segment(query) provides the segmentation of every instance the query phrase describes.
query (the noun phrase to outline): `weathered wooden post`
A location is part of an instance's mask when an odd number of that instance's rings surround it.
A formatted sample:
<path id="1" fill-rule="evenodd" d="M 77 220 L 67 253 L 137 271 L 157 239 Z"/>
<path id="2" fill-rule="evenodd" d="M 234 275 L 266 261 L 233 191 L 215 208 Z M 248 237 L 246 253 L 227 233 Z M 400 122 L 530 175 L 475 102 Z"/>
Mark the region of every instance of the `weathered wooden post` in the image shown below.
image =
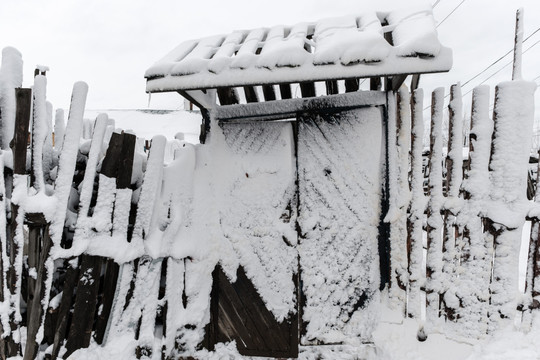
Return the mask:
<path id="1" fill-rule="evenodd" d="M 6 338 L 7 346 L 7 356 L 21 355 L 20 335 L 15 333 L 19 332 L 20 320 L 20 298 L 22 265 L 23 233 L 23 223 L 22 218 L 19 213 L 19 206 L 12 202 L 10 228 L 8 239 L 10 265 L 6 277 L 10 296 L 10 318 L 11 334 Z M 32 95 L 32 90 L 20 88 L 15 90 L 16 94 L 16 115 L 13 139 L 10 145 L 13 153 L 13 164 L 14 182 L 17 182 L 16 178 L 26 175 L 26 157 Z M 18 186 L 23 186 L 26 190 L 26 183 L 22 183 Z"/>
<path id="2" fill-rule="evenodd" d="M 431 328 L 437 323 L 440 315 L 440 304 L 442 288 L 442 228 L 443 224 L 441 213 L 443 202 L 442 171 L 442 128 L 444 88 L 437 88 L 432 95 L 432 106 L 429 164 L 429 197 L 427 211 L 427 242 L 426 275 L 427 279 L 426 288 L 426 324 Z"/>

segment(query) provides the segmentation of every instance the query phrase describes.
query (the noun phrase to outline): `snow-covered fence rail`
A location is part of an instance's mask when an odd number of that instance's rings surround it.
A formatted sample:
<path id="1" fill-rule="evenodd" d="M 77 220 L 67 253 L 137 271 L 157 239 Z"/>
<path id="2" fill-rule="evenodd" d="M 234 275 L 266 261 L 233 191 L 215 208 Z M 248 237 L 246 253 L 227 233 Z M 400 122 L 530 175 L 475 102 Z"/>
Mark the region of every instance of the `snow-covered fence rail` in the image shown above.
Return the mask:
<path id="1" fill-rule="evenodd" d="M 389 295 L 391 304 L 397 309 L 406 308 L 407 316 L 419 319 L 419 338 L 423 337 L 424 329 L 428 332 L 441 332 L 464 340 L 482 338 L 492 331 L 518 320 L 528 327 L 538 306 L 538 219 L 536 206 L 527 200 L 528 164 L 531 144 L 535 85 L 524 81 L 512 81 L 500 84 L 496 89 L 493 119 L 489 115 L 489 87 L 479 87 L 474 90 L 473 95 L 469 150 L 464 152 L 462 96 L 459 84 L 452 86 L 448 108 L 449 133 L 445 156 L 442 131 L 444 90 L 439 88 L 432 93 L 429 162 L 427 169 L 428 189 L 426 196 L 422 188 L 422 99 L 421 89 L 414 91 L 410 104 L 407 96 L 398 97 L 397 127 L 389 126 L 389 132 L 398 131 L 411 121 L 411 116 L 402 108 L 411 106 L 412 120 L 411 144 L 396 139 L 396 135 L 388 133 L 389 147 L 396 146 L 398 154 L 409 153 L 409 181 L 403 183 L 399 175 L 389 177 L 391 202 L 405 203 L 389 210 L 408 215 L 406 228 L 395 213 L 385 219 L 391 222 L 391 250 L 399 252 L 391 255 L 393 276 L 391 280 Z M 530 238 L 529 265 L 525 297 L 518 289 L 519 259 L 523 225 L 532 218 L 533 228 Z M 404 166 L 397 157 L 392 157 L 389 149 L 389 169 L 399 169 Z M 404 240 L 403 232 L 407 234 L 407 251 L 400 245 Z M 403 303 L 401 291 L 406 292 L 408 301 Z M 408 278 L 402 275 L 402 268 L 408 268 Z M 425 302 L 421 300 L 420 291 L 425 291 Z M 425 319 L 422 318 L 422 307 L 425 307 Z M 424 241 L 424 257 L 420 254 Z M 463 160 L 463 153 L 469 157 Z"/>

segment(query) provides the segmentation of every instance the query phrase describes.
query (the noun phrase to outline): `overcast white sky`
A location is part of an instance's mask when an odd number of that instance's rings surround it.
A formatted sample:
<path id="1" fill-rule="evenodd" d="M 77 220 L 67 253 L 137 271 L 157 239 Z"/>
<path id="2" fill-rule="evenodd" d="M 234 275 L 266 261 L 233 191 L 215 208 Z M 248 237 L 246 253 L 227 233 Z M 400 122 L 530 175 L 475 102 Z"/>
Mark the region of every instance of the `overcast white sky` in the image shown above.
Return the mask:
<path id="1" fill-rule="evenodd" d="M 148 102 L 143 75 L 146 69 L 182 41 L 220 33 L 228 33 L 234 30 L 318 20 L 322 18 L 361 13 L 369 9 L 384 9 L 407 6 L 411 1 L 381 0 L 276 0 L 268 1 L 244 0 L 205 0 L 193 1 L 169 0 L 58 0 L 53 1 L 25 0 L 0 0 L 0 47 L 13 46 L 21 51 L 25 63 L 24 86 L 31 86 L 34 68 L 37 64 L 49 66 L 48 81 L 48 97 L 55 107 L 68 107 L 73 82 L 82 80 L 90 85 L 87 105 L 88 109 L 145 108 Z M 513 44 L 515 11 L 518 7 L 525 7 L 525 37 L 540 27 L 540 0 L 466 0 L 438 28 L 441 42 L 454 50 L 454 67 L 449 74 L 426 75 L 420 85 L 428 91 L 437 86 L 448 87 L 459 80 L 463 83 L 511 49 Z M 540 83 L 540 43 L 524 55 L 524 77 Z M 151 103 L 152 108 L 182 108 L 181 98 L 175 94 L 154 94 Z M 441 21 L 464 0 L 440 0 L 434 11 L 437 20 Z M 512 59 L 508 57 L 465 87 L 465 93 Z M 511 65 L 487 82 L 492 85 L 511 78 Z M 524 44 L 525 50 L 540 39 L 540 31 Z"/>

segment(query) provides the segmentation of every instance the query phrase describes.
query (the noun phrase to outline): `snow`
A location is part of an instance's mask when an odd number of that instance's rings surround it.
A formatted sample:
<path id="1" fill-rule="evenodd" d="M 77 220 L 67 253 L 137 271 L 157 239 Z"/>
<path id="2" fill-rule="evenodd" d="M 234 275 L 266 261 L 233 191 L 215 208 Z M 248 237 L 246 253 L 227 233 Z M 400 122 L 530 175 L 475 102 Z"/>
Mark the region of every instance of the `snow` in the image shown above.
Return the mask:
<path id="1" fill-rule="evenodd" d="M 370 13 L 361 17 L 360 24 L 379 24 L 379 27 L 373 26 L 367 26 L 361 31 L 357 27 L 357 19 L 351 15 L 347 17 L 321 20 L 317 24 L 315 30 L 314 38 L 316 45 L 313 62 L 318 65 L 333 64 L 340 62 L 344 65 L 349 65 L 361 62 L 369 63 L 382 61 L 388 57 L 391 51 L 391 45 L 386 41 L 382 35 L 382 28 L 375 13 Z M 354 46 L 357 44 L 362 44 L 362 46 Z"/>
<path id="2" fill-rule="evenodd" d="M 194 111 L 169 110 L 155 111 L 142 109 L 140 110 L 131 110 L 111 109 L 95 110 L 90 109 L 85 111 L 84 118 L 94 119 L 101 113 L 107 113 L 110 121 L 114 121 L 114 126 L 127 132 L 132 129 L 137 136 L 142 139 L 150 140 L 157 135 L 162 135 L 166 136 L 168 140 L 172 140 L 175 134 L 180 132 L 184 134 L 185 140 L 193 144 L 199 143 L 199 139 L 200 127 L 202 119 L 200 112 Z M 108 139 L 106 136 L 104 142 L 108 143 Z"/>
<path id="3" fill-rule="evenodd" d="M 185 90 L 278 83 L 295 83 L 305 81 L 367 77 L 385 75 L 448 71 L 453 63 L 451 50 L 442 46 L 438 39 L 431 10 L 425 8 L 385 13 L 367 12 L 359 15 L 325 19 L 311 23 L 301 23 L 291 26 L 277 26 L 208 37 L 183 43 L 148 69 L 145 74 L 148 92 Z M 390 44 L 385 38 L 384 31 L 390 32 L 395 44 Z M 383 28 L 381 21 L 386 19 L 390 25 Z"/>
<path id="4" fill-rule="evenodd" d="M 14 89 L 22 87 L 23 67 L 22 54 L 16 49 L 11 47 L 7 47 L 2 50 L 2 60 L 0 70 L 0 108 L 2 116 L 1 135 L 1 148 L 5 150 L 9 149 L 9 143 L 13 137 L 15 121 L 15 112 L 16 102 Z"/>
<path id="5" fill-rule="evenodd" d="M 298 133 L 298 176 L 300 201 L 298 222 L 301 230 L 298 249 L 305 304 L 303 311 L 303 317 L 308 323 L 301 342 L 309 344 L 320 342 L 326 343 L 371 342 L 371 332 L 379 317 L 379 263 L 376 244 L 380 211 L 382 137 L 381 114 L 376 107 L 367 107 L 344 112 L 337 116 L 314 117 L 305 116 L 300 119 Z"/>

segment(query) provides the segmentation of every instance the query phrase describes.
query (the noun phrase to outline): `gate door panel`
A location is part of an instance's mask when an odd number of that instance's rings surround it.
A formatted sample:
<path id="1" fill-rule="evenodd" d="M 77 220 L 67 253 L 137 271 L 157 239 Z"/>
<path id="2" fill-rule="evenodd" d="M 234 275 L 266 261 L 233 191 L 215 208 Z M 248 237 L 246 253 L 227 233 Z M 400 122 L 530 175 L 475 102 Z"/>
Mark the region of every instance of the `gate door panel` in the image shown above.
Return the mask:
<path id="1" fill-rule="evenodd" d="M 298 116 L 297 164 L 298 168 L 299 203 L 298 222 L 301 233 L 298 246 L 300 263 L 302 321 L 301 330 L 301 345 L 329 344 L 341 344 L 347 339 L 353 338 L 369 343 L 378 318 L 379 261 L 377 239 L 380 214 L 383 142 L 383 107 L 362 107 L 356 109 L 337 112 L 304 113 Z"/>
<path id="2" fill-rule="evenodd" d="M 232 250 L 227 254 L 222 254 L 223 271 L 219 271 L 213 276 L 217 286 L 212 296 L 213 312 L 217 318 L 219 341 L 236 340 L 239 352 L 244 355 L 295 357 L 298 351 L 297 288 L 295 280 L 298 268 L 297 238 L 296 225 L 294 140 L 292 123 L 288 122 L 255 122 L 244 124 L 221 124 L 223 138 L 213 138 L 214 144 L 220 151 L 214 155 L 217 162 L 220 186 L 217 190 L 215 205 L 219 207 L 219 223 L 224 242 Z M 239 272 L 231 274 L 231 267 L 239 265 Z"/>

